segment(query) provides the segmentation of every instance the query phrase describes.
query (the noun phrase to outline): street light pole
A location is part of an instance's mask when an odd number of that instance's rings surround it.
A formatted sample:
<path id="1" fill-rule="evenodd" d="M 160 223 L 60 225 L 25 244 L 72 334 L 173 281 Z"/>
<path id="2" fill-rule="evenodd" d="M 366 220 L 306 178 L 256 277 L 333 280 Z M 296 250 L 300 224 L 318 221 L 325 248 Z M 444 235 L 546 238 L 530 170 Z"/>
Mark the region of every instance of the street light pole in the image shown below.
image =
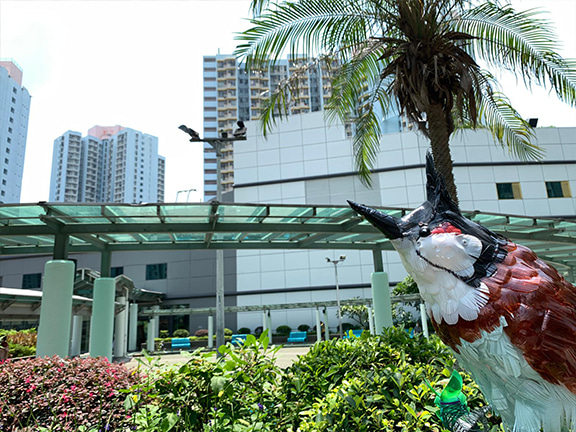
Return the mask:
<path id="1" fill-rule="evenodd" d="M 216 338 L 217 356 L 221 357 L 222 355 L 219 350 L 220 346 L 225 344 L 224 332 L 225 326 L 224 297 L 224 258 L 223 249 L 219 248 L 216 251 Z M 217 162 L 217 170 L 216 175 L 217 179 L 216 188 L 216 202 L 219 204 L 222 200 L 221 160 L 222 154 L 222 147 L 228 142 L 232 142 L 240 140 L 246 140 L 246 130 L 243 131 L 243 135 L 238 135 L 228 138 L 227 134 L 223 133 L 221 138 L 200 138 L 198 133 L 182 124 L 179 128 L 191 136 L 190 142 L 205 142 L 215 149 Z"/>
<path id="2" fill-rule="evenodd" d="M 334 260 L 326 257 L 327 262 L 334 264 L 335 278 L 336 289 L 337 301 L 338 314 L 339 324 L 339 334 L 341 339 L 343 338 L 343 334 L 342 319 L 339 288 L 338 276 L 337 265 L 342 262 L 346 259 L 346 255 L 340 255 L 340 259 Z"/>

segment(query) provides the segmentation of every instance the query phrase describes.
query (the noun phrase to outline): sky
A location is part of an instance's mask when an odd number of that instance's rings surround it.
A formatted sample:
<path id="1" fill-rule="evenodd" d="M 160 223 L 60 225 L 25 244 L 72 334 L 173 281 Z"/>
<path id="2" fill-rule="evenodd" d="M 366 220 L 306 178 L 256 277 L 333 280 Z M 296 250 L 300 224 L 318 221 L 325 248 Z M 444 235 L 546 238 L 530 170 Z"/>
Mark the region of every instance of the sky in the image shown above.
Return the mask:
<path id="1" fill-rule="evenodd" d="M 203 123 L 202 62 L 203 55 L 231 54 L 236 46 L 235 34 L 248 28 L 249 0 L 181 0 L 177 1 L 133 0 L 0 0 L 0 58 L 12 58 L 23 68 L 23 84 L 32 96 L 21 202 L 48 201 L 53 141 L 69 129 L 85 135 L 93 125 L 110 126 L 117 124 L 159 137 L 159 153 L 166 157 L 166 181 L 165 202 L 175 202 L 179 190 L 198 189 L 189 195 L 189 201 L 201 200 L 203 184 L 203 165 L 201 144 L 191 143 L 177 127 L 183 123 L 201 132 Z M 539 126 L 576 126 L 576 109 L 567 107 L 543 89 L 517 90 L 515 80 L 502 76 L 505 91 L 524 118 L 540 118 Z M 576 58 L 576 0 L 514 0 L 518 8 L 542 7 L 549 11 L 564 45 L 562 53 L 565 57 Z"/>

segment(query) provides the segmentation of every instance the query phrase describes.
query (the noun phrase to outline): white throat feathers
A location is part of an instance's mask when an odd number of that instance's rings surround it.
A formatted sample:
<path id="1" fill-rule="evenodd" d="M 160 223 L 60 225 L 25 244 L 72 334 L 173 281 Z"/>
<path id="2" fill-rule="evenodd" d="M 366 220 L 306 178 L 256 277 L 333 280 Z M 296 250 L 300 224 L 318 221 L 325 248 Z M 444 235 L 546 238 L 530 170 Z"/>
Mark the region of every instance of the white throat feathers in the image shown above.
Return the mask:
<path id="1" fill-rule="evenodd" d="M 421 294 L 426 303 L 428 313 L 437 323 L 441 323 L 442 319 L 448 324 L 452 325 L 458 322 L 459 317 L 467 321 L 474 321 L 478 316 L 479 310 L 487 303 L 489 290 L 482 282 L 478 288 L 472 287 L 462 280 L 474 275 L 474 264 L 482 252 L 482 242 L 472 235 L 449 233 L 437 233 L 425 237 L 421 237 L 414 241 L 406 239 L 393 240 L 392 242 L 400 254 L 404 265 L 418 285 Z"/>

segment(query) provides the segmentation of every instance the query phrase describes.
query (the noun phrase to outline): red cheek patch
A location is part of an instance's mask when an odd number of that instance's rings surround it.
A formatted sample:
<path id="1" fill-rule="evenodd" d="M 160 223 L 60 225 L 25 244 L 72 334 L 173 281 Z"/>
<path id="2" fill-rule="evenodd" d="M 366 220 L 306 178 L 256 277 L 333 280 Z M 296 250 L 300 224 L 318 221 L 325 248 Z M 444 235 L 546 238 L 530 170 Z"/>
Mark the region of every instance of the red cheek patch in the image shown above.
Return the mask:
<path id="1" fill-rule="evenodd" d="M 462 234 L 461 230 L 455 227 L 451 224 L 448 222 L 444 222 L 433 230 L 432 229 L 431 234 L 450 233 L 458 234 Z"/>

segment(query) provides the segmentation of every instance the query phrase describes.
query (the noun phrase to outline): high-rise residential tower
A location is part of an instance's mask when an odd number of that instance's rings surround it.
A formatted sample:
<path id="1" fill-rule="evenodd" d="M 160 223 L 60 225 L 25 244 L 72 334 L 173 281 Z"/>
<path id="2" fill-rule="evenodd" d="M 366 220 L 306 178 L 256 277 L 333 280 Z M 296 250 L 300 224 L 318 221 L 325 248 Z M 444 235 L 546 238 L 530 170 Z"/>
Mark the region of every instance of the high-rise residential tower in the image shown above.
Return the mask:
<path id="1" fill-rule="evenodd" d="M 26 88 L 22 87 L 22 69 L 12 60 L 0 60 L 0 203 L 18 203 L 20 200 L 27 133 L 31 96 Z"/>
<path id="2" fill-rule="evenodd" d="M 68 131 L 54 141 L 54 147 L 50 188 L 50 202 L 123 202 L 130 203 L 153 202 L 164 202 L 164 194 L 165 158 L 158 155 L 158 141 L 157 137 L 117 125 L 110 127 L 95 126 L 88 131 L 88 135 L 84 137 L 78 132 Z"/>
<path id="3" fill-rule="evenodd" d="M 237 126 L 237 120 L 245 121 L 258 119 L 265 100 L 278 86 L 281 81 L 298 73 L 297 90 L 289 104 L 289 115 L 323 110 L 325 103 L 331 94 L 331 66 L 324 62 L 302 58 L 294 58 L 282 61 L 264 70 L 253 70 L 248 73 L 233 55 L 203 56 L 204 98 L 204 137 L 216 137 L 223 132 L 230 134 Z M 210 200 L 216 196 L 216 156 L 212 147 L 205 142 L 204 151 L 204 201 Z M 234 167 L 233 146 L 230 142 L 223 148 L 221 163 L 223 193 L 232 190 L 234 182 Z"/>

